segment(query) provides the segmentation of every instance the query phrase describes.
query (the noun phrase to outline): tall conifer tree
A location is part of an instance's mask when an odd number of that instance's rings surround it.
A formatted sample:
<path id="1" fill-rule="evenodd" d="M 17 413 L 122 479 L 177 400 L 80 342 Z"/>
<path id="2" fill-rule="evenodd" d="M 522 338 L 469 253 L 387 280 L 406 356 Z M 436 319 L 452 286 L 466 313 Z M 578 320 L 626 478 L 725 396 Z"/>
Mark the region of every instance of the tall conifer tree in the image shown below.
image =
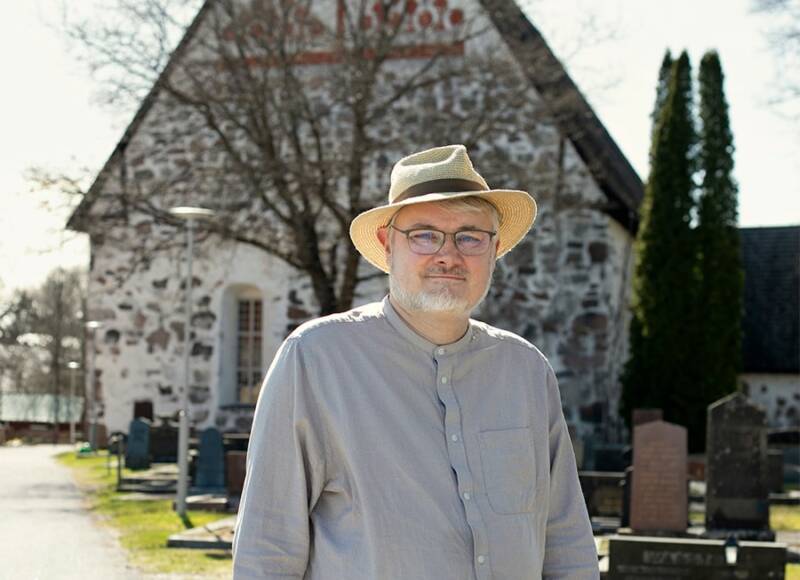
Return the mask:
<path id="1" fill-rule="evenodd" d="M 705 406 L 736 389 L 741 353 L 741 326 L 743 303 L 743 273 L 737 224 L 737 185 L 732 175 L 734 144 L 729 122 L 728 107 L 723 88 L 724 77 L 718 54 L 712 51 L 705 54 L 700 65 L 698 79 L 700 98 L 699 164 L 702 177 L 702 185 L 699 199 L 697 234 L 700 283 L 698 298 L 698 327 L 702 333 L 698 357 L 702 365 L 701 383 L 698 392 L 703 404 L 697 406 L 696 414 L 703 413 L 691 419 L 692 424 L 704 425 Z M 704 435 L 704 429 L 699 429 L 699 435 Z M 690 430 L 690 440 L 695 439 Z"/>
<path id="2" fill-rule="evenodd" d="M 665 419 L 684 424 L 692 403 L 698 375 L 698 363 L 695 355 L 697 335 L 692 331 L 696 300 L 696 250 L 691 224 L 694 167 L 692 155 L 696 140 L 693 118 L 691 68 L 688 56 L 684 51 L 670 67 L 669 84 L 658 114 L 651 151 L 651 170 L 641 208 L 641 220 L 635 244 L 637 256 L 633 284 L 633 319 L 631 323 L 630 356 L 622 376 L 623 389 L 622 412 L 627 421 L 632 409 L 638 407 L 657 407 L 663 409 Z M 659 107 L 660 91 L 655 106 Z"/>
<path id="3" fill-rule="evenodd" d="M 659 70 L 655 102 L 651 118 L 652 125 L 651 136 L 650 163 L 652 168 L 653 158 L 653 152 L 656 142 L 655 135 L 658 125 L 661 113 L 668 95 L 671 75 L 674 62 L 670 50 L 667 49 L 663 58 L 661 66 Z"/>

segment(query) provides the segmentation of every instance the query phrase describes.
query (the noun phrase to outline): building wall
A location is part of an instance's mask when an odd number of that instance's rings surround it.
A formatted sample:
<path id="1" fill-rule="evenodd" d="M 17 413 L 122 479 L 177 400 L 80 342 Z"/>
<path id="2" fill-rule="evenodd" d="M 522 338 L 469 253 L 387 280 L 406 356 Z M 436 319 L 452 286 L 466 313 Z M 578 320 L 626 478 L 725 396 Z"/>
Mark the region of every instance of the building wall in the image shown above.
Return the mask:
<path id="1" fill-rule="evenodd" d="M 794 374 L 762 374 L 743 374 L 739 376 L 743 391 L 751 400 L 765 408 L 770 428 L 779 428 L 800 427 L 800 375 Z"/>
<path id="2" fill-rule="evenodd" d="M 489 138 L 480 141 L 470 151 L 477 168 L 493 187 L 525 188 L 538 200 L 539 215 L 532 233 L 497 265 L 491 294 L 475 316 L 530 339 L 548 356 L 559 378 L 567 418 L 578 434 L 618 439 L 620 427 L 615 413 L 620 391 L 616 381 L 626 348 L 631 235 L 603 211 L 609 201 L 569 142 L 563 140 L 531 87 L 526 90 L 525 103 Z M 92 209 L 98 217 L 91 221 L 90 316 L 103 322 L 95 346 L 102 419 L 110 431 L 126 430 L 136 400 L 153 400 L 155 416 L 175 414 L 182 380 L 184 247 L 176 228 L 156 225 L 151 218 L 115 207 L 115 201 L 100 201 Z M 199 428 L 214 424 L 223 430 L 248 430 L 252 414 L 252 405 L 231 405 L 225 391 L 231 357 L 229 348 L 230 323 L 225 305 L 237 287 L 256 288 L 263 295 L 265 339 L 262 351 L 265 369 L 286 334 L 319 311 L 308 279 L 283 262 L 245 244 L 201 238 L 195 246 L 190 391 L 192 423 Z M 153 192 L 153 202 L 165 209 L 173 205 L 200 204 L 224 190 L 226 196 L 249 195 L 208 169 L 225 167 L 213 137 L 196 116 L 160 96 L 128 144 L 122 162 L 110 168 L 103 189 L 113 200 L 115 192 Z M 369 158 L 364 172 L 365 190 L 376 192 L 375 203 L 385 198 L 391 163 L 431 139 L 430 128 L 414 121 L 415 111 L 433 107 L 446 111 L 468 106 L 480 79 L 450 85 L 431 97 L 434 101 L 408 104 L 406 112 L 385 120 L 385 127 L 407 127 L 408 139 Z M 494 52 L 510 56 L 496 31 L 467 47 L 467 54 Z M 379 299 L 387 290 L 385 277 L 358 287 L 355 305 Z M 399 60 L 389 65 L 398 76 L 414 64 Z M 362 273 L 373 273 L 371 266 L 362 263 Z"/>

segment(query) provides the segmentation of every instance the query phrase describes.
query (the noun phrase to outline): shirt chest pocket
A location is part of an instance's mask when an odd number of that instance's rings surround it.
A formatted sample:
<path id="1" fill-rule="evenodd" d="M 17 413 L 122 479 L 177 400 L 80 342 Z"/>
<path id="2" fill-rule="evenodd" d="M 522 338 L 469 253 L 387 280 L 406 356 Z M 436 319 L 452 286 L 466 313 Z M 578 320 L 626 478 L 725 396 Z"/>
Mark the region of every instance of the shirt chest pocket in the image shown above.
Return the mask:
<path id="1" fill-rule="evenodd" d="M 506 515 L 533 512 L 536 480 L 534 449 L 531 428 L 521 428 L 483 431 L 479 433 L 481 462 L 485 487 L 491 507 L 496 513 Z"/>

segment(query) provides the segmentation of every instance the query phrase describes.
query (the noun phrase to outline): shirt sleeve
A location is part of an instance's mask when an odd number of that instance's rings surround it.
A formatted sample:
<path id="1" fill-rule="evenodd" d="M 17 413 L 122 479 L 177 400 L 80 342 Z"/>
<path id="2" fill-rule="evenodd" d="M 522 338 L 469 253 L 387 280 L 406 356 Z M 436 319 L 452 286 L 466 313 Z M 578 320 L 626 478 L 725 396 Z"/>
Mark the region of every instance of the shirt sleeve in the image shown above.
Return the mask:
<path id="1" fill-rule="evenodd" d="M 557 380 L 552 369 L 548 364 L 547 375 L 550 464 L 549 510 L 547 522 L 543 571 L 543 580 L 590 580 L 599 579 L 599 569 L 597 553 L 590 522 L 578 477 L 574 454 L 562 408 Z"/>
<path id="2" fill-rule="evenodd" d="M 318 431 L 321 427 L 319 411 L 313 400 L 312 389 L 307 380 L 306 368 L 297 338 L 290 338 L 283 343 L 266 375 L 255 410 L 247 456 L 247 468 L 233 544 L 234 579 L 302 579 L 307 567 L 311 538 L 309 514 L 323 490 L 325 461 L 324 438 Z"/>

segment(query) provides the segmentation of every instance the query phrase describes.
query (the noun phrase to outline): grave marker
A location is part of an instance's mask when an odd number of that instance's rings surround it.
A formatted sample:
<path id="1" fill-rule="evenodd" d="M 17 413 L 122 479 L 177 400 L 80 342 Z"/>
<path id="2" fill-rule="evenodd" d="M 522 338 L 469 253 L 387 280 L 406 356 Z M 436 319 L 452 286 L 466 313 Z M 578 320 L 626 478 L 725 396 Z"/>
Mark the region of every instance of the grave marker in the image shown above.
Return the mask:
<path id="1" fill-rule="evenodd" d="M 678 538 L 661 538 L 641 536 L 614 536 L 609 539 L 609 567 L 608 580 L 780 580 L 784 579 L 786 560 L 786 545 L 767 542 L 739 542 L 736 552 L 736 564 L 726 563 L 725 542 L 721 540 L 701 540 Z"/>
<path id="2" fill-rule="evenodd" d="M 150 427 L 149 423 L 141 419 L 135 419 L 130 422 L 125 458 L 126 467 L 133 469 L 146 469 L 150 467 Z"/>
<path id="3" fill-rule="evenodd" d="M 634 427 L 633 474 L 631 496 L 630 527 L 638 531 L 662 531 L 685 532 L 688 518 L 687 465 L 687 432 L 685 427 L 658 420 Z"/>
<path id="4" fill-rule="evenodd" d="M 706 507 L 706 529 L 711 530 L 769 530 L 769 515 L 767 465 L 767 436 L 765 412 L 740 393 L 735 393 L 709 405 L 707 426 Z"/>
<path id="5" fill-rule="evenodd" d="M 225 463 L 223 441 L 221 434 L 216 428 L 210 427 L 201 434 L 199 447 L 195 480 L 195 487 L 202 489 L 225 489 Z"/>

